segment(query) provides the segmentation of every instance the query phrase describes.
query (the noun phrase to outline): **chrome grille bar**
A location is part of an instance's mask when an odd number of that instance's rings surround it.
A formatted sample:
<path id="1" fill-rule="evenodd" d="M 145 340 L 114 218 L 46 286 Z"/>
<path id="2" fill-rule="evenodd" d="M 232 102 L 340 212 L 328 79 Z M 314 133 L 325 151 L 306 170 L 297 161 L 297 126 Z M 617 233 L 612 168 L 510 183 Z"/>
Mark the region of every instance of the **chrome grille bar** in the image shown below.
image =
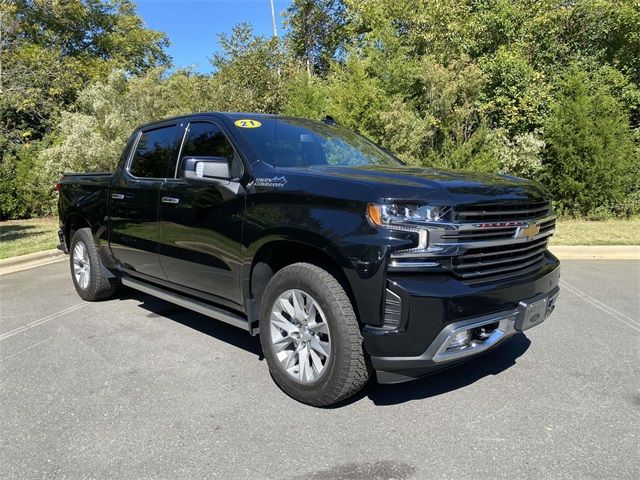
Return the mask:
<path id="1" fill-rule="evenodd" d="M 491 221 L 512 220 L 516 219 L 521 220 L 546 216 L 550 210 L 550 202 L 544 201 L 540 202 L 521 203 L 501 204 L 484 204 L 455 207 L 454 212 L 454 216 L 457 221 Z"/>
<path id="2" fill-rule="evenodd" d="M 501 228 L 493 230 L 487 231 L 486 229 L 468 230 L 458 233 L 459 234 L 444 235 L 440 238 L 447 239 L 471 239 L 478 240 L 482 238 L 489 237 L 489 238 L 502 236 L 506 238 L 514 237 L 513 236 L 517 227 L 511 227 L 509 228 Z"/>

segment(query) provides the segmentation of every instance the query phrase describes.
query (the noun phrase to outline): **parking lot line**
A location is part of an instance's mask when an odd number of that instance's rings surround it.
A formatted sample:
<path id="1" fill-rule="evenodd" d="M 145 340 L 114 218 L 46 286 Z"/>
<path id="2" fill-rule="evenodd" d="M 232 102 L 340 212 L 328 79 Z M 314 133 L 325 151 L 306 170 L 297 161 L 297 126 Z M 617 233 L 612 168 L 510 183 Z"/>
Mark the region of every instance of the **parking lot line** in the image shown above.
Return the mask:
<path id="1" fill-rule="evenodd" d="M 640 333 L 640 322 L 619 312 L 613 308 L 596 299 L 574 286 L 563 280 L 561 280 L 559 285 L 588 303 L 596 307 L 622 323 L 623 323 Z"/>
<path id="2" fill-rule="evenodd" d="M 52 339 L 54 337 L 49 337 L 44 340 L 40 341 L 35 344 L 29 346 L 20 350 L 19 351 L 4 357 L 0 358 L 0 362 L 1 362 L 8 359 L 20 354 Z"/>
<path id="3" fill-rule="evenodd" d="M 63 315 L 75 311 L 88 305 L 88 303 L 80 303 L 55 313 L 49 315 L 42 318 L 29 323 L 29 324 L 16 328 L 5 333 L 0 336 L 0 341 L 4 340 L 18 334 L 37 326 L 38 326 Z"/>
<path id="4" fill-rule="evenodd" d="M 570 284 L 564 280 L 561 280 L 561 284 L 564 284 L 569 287 L 582 294 L 587 296 L 595 302 L 610 310 L 618 315 L 623 317 L 633 323 L 640 325 L 640 319 L 634 319 L 628 316 L 608 305 L 598 300 L 571 284 Z"/>

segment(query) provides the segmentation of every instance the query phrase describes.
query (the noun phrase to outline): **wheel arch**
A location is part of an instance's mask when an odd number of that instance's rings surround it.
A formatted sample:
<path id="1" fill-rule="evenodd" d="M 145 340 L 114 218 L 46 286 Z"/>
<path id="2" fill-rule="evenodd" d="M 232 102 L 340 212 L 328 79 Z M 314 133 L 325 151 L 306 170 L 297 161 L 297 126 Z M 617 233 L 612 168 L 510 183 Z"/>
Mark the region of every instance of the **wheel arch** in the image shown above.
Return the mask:
<path id="1" fill-rule="evenodd" d="M 92 232 L 95 236 L 97 229 L 92 227 L 91 223 L 85 215 L 79 212 L 71 212 L 66 218 L 64 222 L 63 229 L 65 243 L 68 249 L 70 248 L 73 235 L 76 231 L 82 228 L 91 228 Z"/>
<path id="2" fill-rule="evenodd" d="M 304 262 L 312 264 L 324 269 L 334 276 L 344 289 L 350 299 L 357 317 L 359 318 L 357 304 L 355 300 L 353 286 L 344 270 L 349 268 L 348 260 L 340 256 L 337 249 L 327 240 L 318 235 L 307 233 L 304 240 L 292 238 L 272 237 L 262 242 L 253 255 L 247 278 L 248 282 L 246 288 L 248 297 L 253 305 L 252 311 L 257 315 L 262 295 L 269 281 L 277 271 L 291 264 Z"/>

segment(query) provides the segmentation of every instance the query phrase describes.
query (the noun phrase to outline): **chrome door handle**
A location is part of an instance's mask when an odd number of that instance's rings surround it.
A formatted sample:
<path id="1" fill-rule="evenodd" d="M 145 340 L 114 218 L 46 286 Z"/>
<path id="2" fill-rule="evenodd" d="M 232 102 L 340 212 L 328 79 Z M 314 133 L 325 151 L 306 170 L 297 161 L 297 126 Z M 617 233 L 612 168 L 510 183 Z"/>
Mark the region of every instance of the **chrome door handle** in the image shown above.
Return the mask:
<path id="1" fill-rule="evenodd" d="M 117 200 L 121 200 L 125 198 L 124 194 L 114 193 L 112 193 L 111 198 Z"/>
<path id="2" fill-rule="evenodd" d="M 178 198 L 170 197 L 162 197 L 162 201 L 163 203 L 174 204 L 178 204 L 180 200 Z"/>

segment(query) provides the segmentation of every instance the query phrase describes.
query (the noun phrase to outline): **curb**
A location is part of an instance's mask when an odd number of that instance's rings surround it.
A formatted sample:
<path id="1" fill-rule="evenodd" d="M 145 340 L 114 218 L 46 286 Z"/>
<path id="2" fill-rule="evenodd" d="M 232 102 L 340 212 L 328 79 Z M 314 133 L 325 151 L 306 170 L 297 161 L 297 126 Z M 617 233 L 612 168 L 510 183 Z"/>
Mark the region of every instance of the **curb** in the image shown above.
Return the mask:
<path id="1" fill-rule="evenodd" d="M 57 249 L 43 251 L 9 258 L 0 260 L 0 276 L 12 273 L 61 261 L 65 259 L 65 254 L 61 251 Z"/>
<path id="2" fill-rule="evenodd" d="M 549 248 L 552 253 L 561 260 L 590 260 L 594 259 L 601 260 L 640 260 L 640 246 L 636 245 L 622 246 L 557 246 L 551 245 Z"/>

